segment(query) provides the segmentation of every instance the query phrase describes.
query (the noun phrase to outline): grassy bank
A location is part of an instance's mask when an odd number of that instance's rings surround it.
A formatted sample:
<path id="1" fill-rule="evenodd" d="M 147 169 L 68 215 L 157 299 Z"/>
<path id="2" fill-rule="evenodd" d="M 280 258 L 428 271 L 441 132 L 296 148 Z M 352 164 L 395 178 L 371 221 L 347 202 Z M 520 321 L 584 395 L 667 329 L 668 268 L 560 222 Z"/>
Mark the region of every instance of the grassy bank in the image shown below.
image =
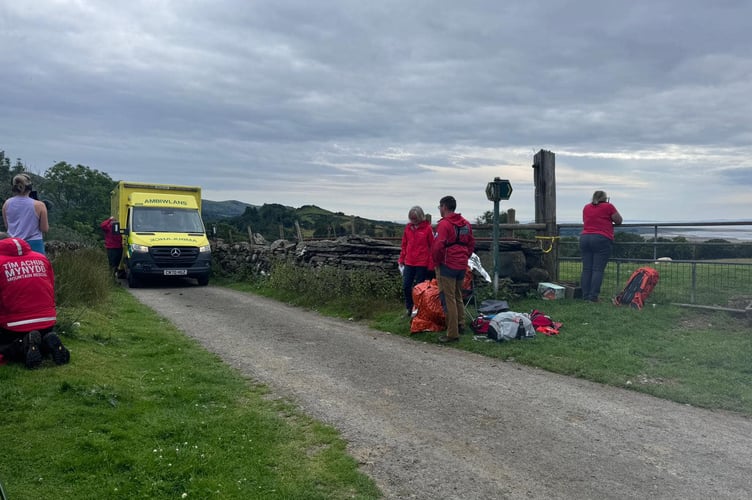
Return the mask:
<path id="1" fill-rule="evenodd" d="M 336 431 L 305 416 L 287 402 L 269 398 L 266 388 L 249 382 L 134 299 L 127 291 L 114 287 L 104 300 L 92 308 L 62 311 L 67 334 L 63 337 L 72 354 L 70 364 L 59 367 L 50 364 L 31 372 L 18 365 L 0 366 L 0 399 L 3 403 L 3 429 L 0 479 L 10 500 L 138 498 L 272 498 L 375 498 L 380 495 L 371 480 L 359 472 Z"/>

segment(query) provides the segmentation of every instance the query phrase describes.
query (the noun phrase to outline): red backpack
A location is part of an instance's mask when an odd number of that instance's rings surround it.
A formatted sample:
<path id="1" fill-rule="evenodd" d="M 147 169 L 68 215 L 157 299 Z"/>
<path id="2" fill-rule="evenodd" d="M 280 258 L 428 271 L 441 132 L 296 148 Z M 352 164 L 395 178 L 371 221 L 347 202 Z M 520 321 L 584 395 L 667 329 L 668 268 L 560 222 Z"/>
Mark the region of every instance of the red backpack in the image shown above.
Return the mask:
<path id="1" fill-rule="evenodd" d="M 534 327 L 537 332 L 550 336 L 559 334 L 559 330 L 562 326 L 562 322 L 555 322 L 551 317 L 536 309 L 534 309 L 529 316 Z"/>
<path id="2" fill-rule="evenodd" d="M 659 272 L 655 269 L 647 267 L 640 267 L 633 272 L 626 285 L 623 291 L 616 296 L 613 300 L 614 305 L 629 305 L 633 308 L 642 309 L 648 297 L 652 292 L 659 280 Z"/>
<path id="3" fill-rule="evenodd" d="M 471 324 L 471 328 L 475 335 L 487 335 L 490 322 L 490 318 L 481 314 L 474 319 Z"/>

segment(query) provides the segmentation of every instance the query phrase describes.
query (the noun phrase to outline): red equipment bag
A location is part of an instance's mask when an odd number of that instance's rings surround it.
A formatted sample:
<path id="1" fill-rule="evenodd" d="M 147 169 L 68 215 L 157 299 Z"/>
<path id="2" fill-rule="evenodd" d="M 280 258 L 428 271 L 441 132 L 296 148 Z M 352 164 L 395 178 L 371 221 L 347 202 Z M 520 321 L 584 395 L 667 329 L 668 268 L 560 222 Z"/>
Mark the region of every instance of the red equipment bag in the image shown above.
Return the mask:
<path id="1" fill-rule="evenodd" d="M 652 292 L 659 280 L 659 272 L 655 269 L 647 267 L 640 267 L 633 272 L 622 292 L 617 295 L 613 300 L 613 305 L 629 305 L 633 308 L 642 309 L 648 297 Z"/>

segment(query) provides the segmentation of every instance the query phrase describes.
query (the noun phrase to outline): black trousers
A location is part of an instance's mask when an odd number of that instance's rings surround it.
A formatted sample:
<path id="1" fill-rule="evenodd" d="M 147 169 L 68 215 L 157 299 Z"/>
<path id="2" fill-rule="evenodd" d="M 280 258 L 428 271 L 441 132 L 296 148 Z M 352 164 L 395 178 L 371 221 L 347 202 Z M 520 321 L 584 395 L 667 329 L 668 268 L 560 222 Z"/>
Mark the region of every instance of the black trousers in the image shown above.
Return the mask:
<path id="1" fill-rule="evenodd" d="M 26 351 L 26 344 L 25 339 L 29 332 L 16 332 L 0 328 L 0 354 L 2 354 L 5 359 L 12 361 L 25 361 Z M 42 336 L 51 331 L 54 328 L 50 327 L 48 328 L 38 330 Z"/>
<path id="2" fill-rule="evenodd" d="M 109 267 L 114 270 L 118 267 L 122 258 L 123 252 L 122 246 L 121 248 L 107 248 L 106 250 L 108 259 Z"/>

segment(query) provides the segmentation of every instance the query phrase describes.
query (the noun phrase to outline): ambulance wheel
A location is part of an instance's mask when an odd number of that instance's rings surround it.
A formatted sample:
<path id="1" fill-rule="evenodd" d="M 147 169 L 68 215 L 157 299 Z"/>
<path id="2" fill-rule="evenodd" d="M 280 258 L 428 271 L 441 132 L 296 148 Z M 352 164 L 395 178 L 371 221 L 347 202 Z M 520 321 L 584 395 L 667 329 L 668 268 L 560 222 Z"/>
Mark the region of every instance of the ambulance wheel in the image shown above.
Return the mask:
<path id="1" fill-rule="evenodd" d="M 138 288 L 140 285 L 140 281 L 129 269 L 127 272 L 127 280 L 129 288 Z"/>
<path id="2" fill-rule="evenodd" d="M 199 286 L 207 286 L 209 282 L 209 276 L 207 275 L 205 276 L 200 276 L 196 278 Z"/>

